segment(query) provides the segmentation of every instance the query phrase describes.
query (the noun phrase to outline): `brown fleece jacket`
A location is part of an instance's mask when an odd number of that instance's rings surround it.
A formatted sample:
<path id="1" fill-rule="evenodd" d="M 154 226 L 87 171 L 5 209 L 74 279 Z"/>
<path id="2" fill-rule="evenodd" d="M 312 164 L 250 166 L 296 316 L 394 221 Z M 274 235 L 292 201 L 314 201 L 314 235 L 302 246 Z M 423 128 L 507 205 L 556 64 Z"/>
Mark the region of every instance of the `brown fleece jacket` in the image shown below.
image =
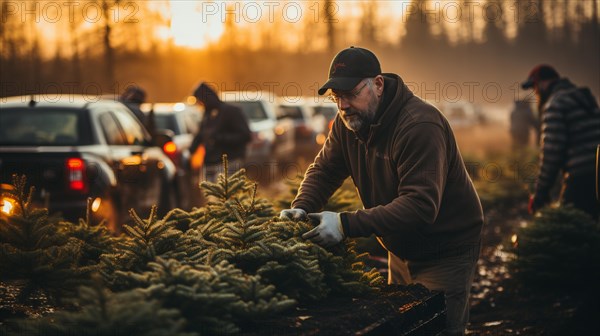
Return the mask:
<path id="1" fill-rule="evenodd" d="M 424 260 L 448 256 L 473 250 L 480 244 L 483 221 L 483 214 L 479 198 L 469 177 L 451 129 L 445 117 L 435 108 L 414 95 L 396 74 L 385 74 L 384 98 L 376 115 L 376 119 L 369 129 L 358 134 L 346 128 L 338 114 L 328 139 L 307 172 L 292 206 L 310 212 L 319 212 L 328 199 L 347 177 L 351 176 L 357 188 L 365 209 L 340 214 L 346 237 L 365 237 L 375 234 L 384 247 L 398 257 L 410 260 Z"/>

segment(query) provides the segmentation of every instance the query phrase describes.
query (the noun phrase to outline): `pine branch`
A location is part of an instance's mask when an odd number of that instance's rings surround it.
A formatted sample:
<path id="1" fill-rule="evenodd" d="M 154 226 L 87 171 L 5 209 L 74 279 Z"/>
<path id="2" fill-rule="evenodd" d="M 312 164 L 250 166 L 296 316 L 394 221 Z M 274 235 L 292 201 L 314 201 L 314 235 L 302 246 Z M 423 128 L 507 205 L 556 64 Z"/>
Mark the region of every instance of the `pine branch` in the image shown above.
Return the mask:
<path id="1" fill-rule="evenodd" d="M 518 231 L 516 246 L 512 250 L 516 257 L 509 262 L 509 268 L 513 271 L 515 280 L 530 290 L 537 290 L 575 293 L 580 292 L 586 295 L 597 290 L 595 284 L 600 283 L 600 269 L 589 265 L 600 265 L 600 226 L 585 213 L 570 206 L 543 209 L 533 222 Z"/>
<path id="2" fill-rule="evenodd" d="M 187 323 L 177 309 L 167 309 L 161 306 L 157 300 L 148 300 L 142 291 L 134 290 L 114 294 L 97 283 L 94 287 L 81 287 L 78 302 L 82 309 L 75 311 L 62 311 L 40 318 L 19 321 L 13 333 L 21 335 L 38 335 L 42 330 L 44 335 L 157 335 L 193 336 L 198 334 L 184 331 Z"/>
<path id="3" fill-rule="evenodd" d="M 183 258 L 185 253 L 177 248 L 183 238 L 182 232 L 176 229 L 171 225 L 167 224 L 164 220 L 158 220 L 156 213 L 157 207 L 153 206 L 147 219 L 143 219 L 132 209 L 130 213 L 133 220 L 133 225 L 124 225 L 126 235 L 117 243 L 117 252 L 110 254 L 102 255 L 102 273 L 109 284 L 114 288 L 130 288 L 133 284 L 128 275 L 131 272 L 142 272 L 146 270 L 148 262 L 154 261 L 158 256 L 178 258 Z"/>
<path id="4" fill-rule="evenodd" d="M 83 255 L 83 251 L 88 247 L 86 242 L 69 230 L 63 229 L 73 224 L 67 222 L 61 223 L 59 216 L 48 216 L 47 209 L 34 209 L 31 202 L 33 187 L 26 192 L 26 176 L 13 176 L 13 183 L 16 187 L 12 192 L 19 206 L 13 214 L 2 219 L 0 227 L 0 266 L 2 278 L 23 279 L 28 283 L 18 296 L 23 303 L 28 299 L 29 294 L 38 289 L 50 294 L 49 300 L 59 302 L 66 296 L 72 295 L 78 285 L 85 283 L 95 268 L 94 262 L 88 263 Z"/>

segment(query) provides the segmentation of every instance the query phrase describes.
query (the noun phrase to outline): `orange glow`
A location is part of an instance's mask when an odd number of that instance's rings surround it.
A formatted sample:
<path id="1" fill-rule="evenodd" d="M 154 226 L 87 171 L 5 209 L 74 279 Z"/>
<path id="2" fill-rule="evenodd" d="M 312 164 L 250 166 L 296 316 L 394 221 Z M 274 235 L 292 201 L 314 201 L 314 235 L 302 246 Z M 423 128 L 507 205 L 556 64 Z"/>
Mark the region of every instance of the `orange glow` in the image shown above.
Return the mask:
<path id="1" fill-rule="evenodd" d="M 170 3 L 171 14 L 170 25 L 170 32 L 174 43 L 179 46 L 195 48 L 201 48 L 206 47 L 209 43 L 217 41 L 224 32 L 224 23 L 221 19 L 221 15 L 210 15 L 202 11 L 202 6 L 208 6 L 199 2 L 193 1 L 171 0 Z"/>
<path id="2" fill-rule="evenodd" d="M 16 206 L 16 202 L 14 199 L 10 198 L 3 198 L 1 199 L 0 200 L 0 212 L 1 212 L 7 215 L 12 215 L 13 211 Z"/>
<path id="3" fill-rule="evenodd" d="M 122 159 L 121 161 L 123 165 L 128 166 L 132 166 L 139 165 L 142 163 L 142 159 L 141 156 L 137 155 L 133 155 Z"/>
<path id="4" fill-rule="evenodd" d="M 316 137 L 316 142 L 318 145 L 322 145 L 324 144 L 327 137 L 325 136 L 327 135 L 322 134 L 318 134 Z"/>
<path id="5" fill-rule="evenodd" d="M 275 131 L 276 134 L 280 136 L 284 134 L 286 132 L 285 128 L 281 127 L 282 126 L 277 126 L 274 131 Z"/>
<path id="6" fill-rule="evenodd" d="M 163 145 L 163 151 L 167 154 L 172 154 L 176 153 L 177 149 L 177 147 L 175 143 L 171 141 L 169 141 Z"/>
<path id="7" fill-rule="evenodd" d="M 81 169 L 83 166 L 83 160 L 82 160 L 78 158 L 70 158 L 72 159 L 68 159 L 67 164 L 68 168 L 75 170 L 76 169 Z"/>
<path id="8" fill-rule="evenodd" d="M 205 155 L 205 147 L 201 144 L 196 151 L 192 156 L 191 163 L 192 168 L 196 169 L 200 169 L 202 167 Z"/>

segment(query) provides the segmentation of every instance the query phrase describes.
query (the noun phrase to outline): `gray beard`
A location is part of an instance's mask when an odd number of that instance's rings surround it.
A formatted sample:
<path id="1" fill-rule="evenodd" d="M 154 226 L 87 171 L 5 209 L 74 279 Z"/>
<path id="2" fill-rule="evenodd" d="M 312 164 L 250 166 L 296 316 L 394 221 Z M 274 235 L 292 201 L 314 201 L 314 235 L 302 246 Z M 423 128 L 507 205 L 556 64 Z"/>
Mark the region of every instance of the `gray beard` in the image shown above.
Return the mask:
<path id="1" fill-rule="evenodd" d="M 350 130 L 355 132 L 359 132 L 364 126 L 372 123 L 379 105 L 379 100 L 374 95 L 373 98 L 368 105 L 367 110 L 354 110 L 356 109 L 349 110 L 353 113 L 353 117 L 350 121 L 343 117 L 341 118 L 345 126 Z"/>
<path id="2" fill-rule="evenodd" d="M 347 118 L 342 118 L 342 120 L 345 126 L 350 130 L 356 132 L 358 132 L 365 123 L 370 122 L 370 120 L 365 120 L 365 116 L 361 115 L 359 115 L 350 120 L 345 119 Z"/>

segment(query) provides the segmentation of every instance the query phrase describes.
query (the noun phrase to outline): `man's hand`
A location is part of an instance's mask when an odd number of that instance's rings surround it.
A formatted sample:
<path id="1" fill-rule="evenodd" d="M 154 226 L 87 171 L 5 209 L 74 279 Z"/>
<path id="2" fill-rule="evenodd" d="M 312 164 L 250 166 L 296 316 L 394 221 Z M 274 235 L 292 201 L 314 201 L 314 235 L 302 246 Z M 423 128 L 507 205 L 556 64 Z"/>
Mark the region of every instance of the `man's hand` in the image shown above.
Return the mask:
<path id="1" fill-rule="evenodd" d="M 302 239 L 307 239 L 323 247 L 330 247 L 339 243 L 344 239 L 344 234 L 341 221 L 340 214 L 333 212 L 326 211 L 319 213 L 312 213 L 307 216 L 312 220 L 319 221 L 319 225 L 302 235 Z"/>
<path id="2" fill-rule="evenodd" d="M 286 209 L 281 211 L 279 217 L 282 219 L 288 219 L 297 221 L 300 220 L 308 220 L 308 217 L 306 211 L 302 209 L 296 208 L 294 209 Z"/>

